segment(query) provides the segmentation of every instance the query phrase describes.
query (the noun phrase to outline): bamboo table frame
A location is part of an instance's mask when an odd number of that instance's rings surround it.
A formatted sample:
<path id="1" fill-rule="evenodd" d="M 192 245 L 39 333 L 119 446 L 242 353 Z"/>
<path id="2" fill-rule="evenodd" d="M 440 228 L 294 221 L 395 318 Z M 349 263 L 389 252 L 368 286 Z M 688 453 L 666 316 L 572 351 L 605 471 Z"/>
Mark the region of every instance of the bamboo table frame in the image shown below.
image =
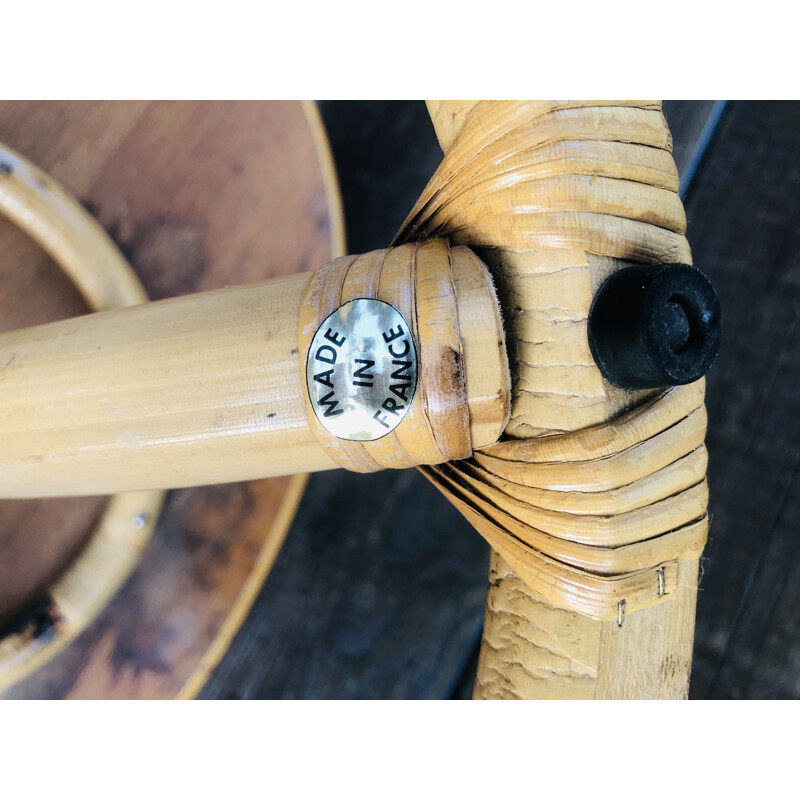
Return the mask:
<path id="1" fill-rule="evenodd" d="M 459 343 L 467 371 L 464 399 L 470 401 L 470 452 L 493 444 L 503 430 L 515 439 L 574 441 L 579 448 L 595 447 L 590 435 L 570 440 L 567 433 L 601 425 L 600 470 L 591 480 L 601 480 L 616 422 L 627 408 L 652 405 L 653 393 L 626 394 L 605 383 L 587 357 L 579 332 L 600 279 L 629 261 L 690 260 L 668 132 L 657 103 L 433 103 L 428 106 L 446 157 L 401 232 L 398 242 L 439 235 L 480 249 L 498 283 L 509 331 L 515 394 L 510 410 L 502 384 L 504 348 L 483 351 L 481 342 L 497 340 L 496 317 L 467 310 L 458 314 Z M 51 425 L 37 445 L 31 421 L 42 409 L 17 407 L 13 427 L 5 431 L 11 455 L 0 467 L 0 487 L 9 496 L 111 492 L 125 486 L 143 490 L 346 465 L 362 469 L 389 456 L 372 448 L 348 449 L 324 439 L 298 404 L 298 350 L 284 323 L 310 306 L 304 279 L 164 303 L 91 319 L 81 326 L 58 324 L 43 331 L 2 336 L 0 346 L 23 353 L 26 364 L 51 362 L 69 352 L 68 370 L 48 375 L 56 394 L 91 385 L 98 373 L 134 396 L 131 407 L 145 403 L 157 385 L 169 391 L 165 421 L 136 431 L 142 446 L 131 465 L 116 440 L 119 427 L 89 425 L 99 402 L 110 402 L 105 388 L 78 408 L 69 425 Z M 640 609 L 623 599 L 609 607 L 619 612 L 583 612 L 557 592 L 543 597 L 541 579 L 516 574 L 528 563 L 505 529 L 496 535 L 477 516 L 474 524 L 505 557 L 495 555 L 476 697 L 682 697 L 688 691 L 698 554 L 694 542 L 668 571 L 658 565 L 657 594 Z M 472 518 L 477 501 L 464 502 L 465 472 L 448 473 L 433 466 L 449 458 L 412 456 L 421 450 L 416 439 L 404 448 L 414 463 L 430 464 L 429 477 Z M 156 353 L 165 367 L 137 391 L 108 360 L 89 352 L 97 339 L 132 358 L 135 374 L 147 374 Z M 267 332 L 266 362 L 279 371 L 270 384 L 231 386 L 229 363 L 234 352 L 240 374 L 257 372 L 265 357 L 256 309 L 279 322 Z M 656 443 L 636 459 L 641 468 L 627 483 L 651 478 L 686 455 L 671 455 Z M 167 367 L 189 353 L 209 349 L 218 331 L 225 335 L 217 354 L 191 365 L 182 384 Z M 701 436 L 690 452 L 702 447 L 703 418 L 694 394 L 686 407 L 688 437 Z M 274 403 L 279 423 L 258 427 L 247 412 L 256 401 Z M 364 271 L 355 294 L 379 290 L 369 277 L 376 261 L 365 258 L 362 269 L 352 259 L 341 269 Z M 459 304 L 473 290 L 479 305 L 493 298 L 477 281 L 456 292 Z M 493 459 L 507 455 L 501 446 L 476 459 L 475 466 L 499 474 Z M 706 501 L 702 491 L 689 502 L 691 520 L 702 520 Z M 186 401 L 202 368 L 204 389 L 201 407 Z M 13 390 L 20 393 L 40 385 L 34 365 Z M 205 421 L 223 408 L 233 409 L 218 432 Z M 428 417 L 439 443 L 453 423 Z M 623 439 L 621 451 L 651 441 L 660 427 L 641 438 Z M 81 437 L 91 434 L 91 447 L 74 444 L 74 419 L 80 419 Z M 40 461 L 25 459 L 33 443 L 54 456 Z M 425 391 L 434 399 L 440 379 L 432 375 Z M 553 347 L 541 349 L 541 331 L 552 333 Z M 496 522 L 498 498 L 493 494 L 489 514 Z M 264 452 L 280 454 L 279 460 L 265 465 Z M 646 512 L 636 524 L 647 529 L 652 521 Z M 529 341 L 539 341 L 535 356 L 525 351 Z M 465 274 L 445 255 L 458 280 Z M 204 457 L 189 458 L 197 441 Z M 421 326 L 418 341 L 434 335 Z M 552 457 L 533 456 L 546 466 Z M 380 255 L 380 270 L 390 255 Z M 494 389 L 498 403 L 487 402 Z"/>

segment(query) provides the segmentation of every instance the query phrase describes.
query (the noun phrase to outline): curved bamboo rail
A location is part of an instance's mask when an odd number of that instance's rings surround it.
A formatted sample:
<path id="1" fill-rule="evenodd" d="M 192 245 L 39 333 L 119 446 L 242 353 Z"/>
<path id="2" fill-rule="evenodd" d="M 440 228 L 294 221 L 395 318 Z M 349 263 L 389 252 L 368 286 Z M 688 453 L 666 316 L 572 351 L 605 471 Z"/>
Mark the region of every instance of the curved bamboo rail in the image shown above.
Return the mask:
<path id="1" fill-rule="evenodd" d="M 112 498 L 80 556 L 50 589 L 56 628 L 53 636 L 39 637 L 26 630 L 4 637 L 0 643 L 0 691 L 51 657 L 82 631 L 93 620 L 131 573 L 152 534 L 164 500 L 164 491 L 125 491 Z M 0 212 L 22 229 L 49 254 L 71 279 L 93 310 L 98 311 L 139 305 L 147 302 L 147 294 L 134 272 L 103 229 L 74 199 L 48 176 L 10 148 L 0 146 Z M 0 371 L 6 372 L 14 367 L 15 359 L 9 355 Z M 86 580 L 93 575 L 103 575 L 102 581 Z M 32 398 L 22 395 L 23 403 Z"/>

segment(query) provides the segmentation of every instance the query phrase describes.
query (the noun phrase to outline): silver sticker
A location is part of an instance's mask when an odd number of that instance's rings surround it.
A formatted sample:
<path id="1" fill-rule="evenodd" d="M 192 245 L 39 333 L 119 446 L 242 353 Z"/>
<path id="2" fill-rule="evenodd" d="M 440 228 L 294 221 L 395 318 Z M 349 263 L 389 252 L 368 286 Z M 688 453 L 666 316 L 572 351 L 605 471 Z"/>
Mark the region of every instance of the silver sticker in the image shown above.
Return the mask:
<path id="1" fill-rule="evenodd" d="M 371 441 L 381 438 L 396 428 L 408 412 L 415 394 L 418 373 L 417 354 L 409 326 L 398 310 L 388 303 L 373 299 L 357 299 L 346 303 L 326 318 L 315 334 L 307 357 L 306 374 L 308 392 L 316 417 L 329 432 L 338 438 L 356 441 Z"/>

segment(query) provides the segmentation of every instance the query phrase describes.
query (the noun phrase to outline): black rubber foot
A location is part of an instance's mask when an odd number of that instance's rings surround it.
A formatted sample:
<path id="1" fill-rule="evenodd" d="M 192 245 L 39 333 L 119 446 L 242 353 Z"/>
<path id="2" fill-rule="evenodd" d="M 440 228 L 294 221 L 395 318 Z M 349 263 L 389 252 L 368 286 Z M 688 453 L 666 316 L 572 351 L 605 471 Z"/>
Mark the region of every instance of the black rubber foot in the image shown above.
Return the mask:
<path id="1" fill-rule="evenodd" d="M 626 267 L 609 277 L 596 294 L 588 317 L 588 337 L 593 358 L 603 374 L 614 385 L 628 390 L 665 387 L 691 383 L 706 374 L 719 349 L 722 329 L 722 316 L 717 294 L 706 276 L 696 268 L 681 263 Z"/>

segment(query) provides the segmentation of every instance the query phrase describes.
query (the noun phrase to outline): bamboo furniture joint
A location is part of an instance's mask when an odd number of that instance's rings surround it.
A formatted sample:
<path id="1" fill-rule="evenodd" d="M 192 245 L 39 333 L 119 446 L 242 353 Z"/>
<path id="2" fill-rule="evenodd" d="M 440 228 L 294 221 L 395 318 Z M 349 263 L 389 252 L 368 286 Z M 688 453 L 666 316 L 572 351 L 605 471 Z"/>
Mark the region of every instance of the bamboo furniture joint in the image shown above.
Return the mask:
<path id="1" fill-rule="evenodd" d="M 658 102 L 431 102 L 428 107 L 445 156 L 390 248 L 335 260 L 313 273 L 149 303 L 119 255 L 108 251 L 69 198 L 24 160 L 9 151 L 1 152 L 0 208 L 59 258 L 99 313 L 0 335 L 0 495 L 18 497 L 148 492 L 151 525 L 163 489 L 343 467 L 361 472 L 418 466 L 489 542 L 494 553 L 475 697 L 685 697 L 688 689 L 698 564 L 708 531 L 703 376 L 718 350 L 722 318 L 715 292 L 691 262 L 669 133 Z"/>

